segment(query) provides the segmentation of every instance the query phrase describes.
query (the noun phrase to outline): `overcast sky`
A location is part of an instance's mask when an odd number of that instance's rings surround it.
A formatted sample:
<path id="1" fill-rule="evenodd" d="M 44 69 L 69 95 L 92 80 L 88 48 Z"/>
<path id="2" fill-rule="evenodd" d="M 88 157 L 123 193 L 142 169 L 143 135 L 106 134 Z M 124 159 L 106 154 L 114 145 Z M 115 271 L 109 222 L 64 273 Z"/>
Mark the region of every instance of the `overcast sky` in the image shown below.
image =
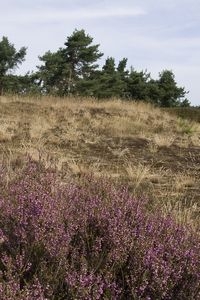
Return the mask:
<path id="1" fill-rule="evenodd" d="M 21 73 L 31 70 L 35 70 L 36 65 L 40 64 L 38 56 L 43 54 L 48 50 L 54 51 L 63 46 L 67 36 L 71 35 L 75 28 L 80 29 L 85 29 L 94 39 L 94 43 L 100 44 L 100 49 L 104 54 L 103 60 L 110 55 L 116 58 L 116 63 L 120 59 L 124 57 L 128 58 L 128 65 L 133 67 L 138 71 L 147 69 L 151 73 L 153 78 L 157 78 L 159 72 L 165 69 L 171 69 L 175 74 L 176 80 L 179 86 L 183 86 L 191 92 L 187 95 L 193 105 L 200 105 L 200 0 L 102 0 L 33 0 L 0 0 L 0 39 L 5 35 L 18 49 L 22 46 L 27 46 L 28 50 L 26 60 L 20 68 Z"/>

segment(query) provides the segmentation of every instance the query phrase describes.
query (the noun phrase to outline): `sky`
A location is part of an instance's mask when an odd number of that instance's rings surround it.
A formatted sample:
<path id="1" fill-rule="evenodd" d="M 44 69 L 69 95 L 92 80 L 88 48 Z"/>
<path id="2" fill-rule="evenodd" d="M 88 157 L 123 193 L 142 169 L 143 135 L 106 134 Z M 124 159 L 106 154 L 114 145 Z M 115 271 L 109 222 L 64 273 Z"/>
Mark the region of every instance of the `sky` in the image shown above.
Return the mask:
<path id="1" fill-rule="evenodd" d="M 84 29 L 92 37 L 95 44 L 100 44 L 99 49 L 104 55 L 100 63 L 102 65 L 107 57 L 111 56 L 116 59 L 116 63 L 124 57 L 128 58 L 128 67 L 132 66 L 138 71 L 147 70 L 155 80 L 162 70 L 168 69 L 173 71 L 178 85 L 184 87 L 189 93 L 187 97 L 192 105 L 200 105 L 200 0 L 102 0 L 33 0 L 0 0 L 0 41 L 3 36 L 7 36 L 9 40 L 18 49 L 23 46 L 28 47 L 26 61 L 22 64 L 17 72 L 24 75 L 27 71 L 36 70 L 36 66 L 41 64 L 37 56 L 42 56 L 46 51 L 57 51 L 59 47 L 63 47 L 67 37 L 71 35 L 75 29 Z"/>

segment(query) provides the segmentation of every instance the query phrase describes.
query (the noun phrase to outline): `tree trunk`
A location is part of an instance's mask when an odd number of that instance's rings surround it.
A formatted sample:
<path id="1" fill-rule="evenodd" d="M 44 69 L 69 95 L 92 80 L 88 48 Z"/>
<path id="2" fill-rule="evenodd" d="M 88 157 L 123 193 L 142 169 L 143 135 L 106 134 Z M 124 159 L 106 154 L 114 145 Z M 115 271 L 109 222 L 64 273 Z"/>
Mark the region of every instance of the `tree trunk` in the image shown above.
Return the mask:
<path id="1" fill-rule="evenodd" d="M 3 78 L 1 76 L 0 81 L 0 96 L 4 95 L 3 94 L 3 79 L 2 81 Z"/>
<path id="2" fill-rule="evenodd" d="M 72 72 L 71 67 L 69 73 L 68 87 L 68 96 L 70 94 L 71 90 L 72 74 Z"/>

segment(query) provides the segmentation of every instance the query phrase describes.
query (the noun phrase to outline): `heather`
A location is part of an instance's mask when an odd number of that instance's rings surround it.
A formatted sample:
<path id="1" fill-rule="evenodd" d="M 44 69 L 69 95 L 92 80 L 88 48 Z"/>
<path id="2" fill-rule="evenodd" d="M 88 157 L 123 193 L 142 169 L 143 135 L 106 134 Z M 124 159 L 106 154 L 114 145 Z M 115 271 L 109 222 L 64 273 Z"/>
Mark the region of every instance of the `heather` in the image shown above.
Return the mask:
<path id="1" fill-rule="evenodd" d="M 165 299 L 200 299 L 200 237 L 188 227 L 176 223 L 171 216 L 165 216 L 158 210 L 151 213 L 149 199 L 133 196 L 126 186 L 116 187 L 105 177 L 99 178 L 89 175 L 83 175 L 75 179 L 69 177 L 64 180 L 56 168 L 45 167 L 41 161 L 37 162 L 30 159 L 8 180 L 7 170 L 3 164 L 0 169 L 0 277 L 0 299 L 35 300 L 53 299 L 57 300 L 66 299 Z"/>

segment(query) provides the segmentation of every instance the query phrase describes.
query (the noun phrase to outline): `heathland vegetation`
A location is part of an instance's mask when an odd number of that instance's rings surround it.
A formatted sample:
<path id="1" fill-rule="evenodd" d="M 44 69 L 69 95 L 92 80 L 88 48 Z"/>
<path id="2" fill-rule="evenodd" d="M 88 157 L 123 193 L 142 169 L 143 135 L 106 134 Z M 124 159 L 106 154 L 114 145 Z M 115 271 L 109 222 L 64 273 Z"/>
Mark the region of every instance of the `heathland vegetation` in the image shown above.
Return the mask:
<path id="1" fill-rule="evenodd" d="M 113 299 L 170 299 L 191 300 L 200 298 L 200 239 L 199 235 L 200 155 L 200 123 L 179 118 L 160 108 L 141 102 L 114 100 L 98 101 L 88 98 L 23 97 L 15 96 L 0 96 L 0 153 L 1 157 L 0 184 L 0 299 L 12 300 Z"/>
<path id="2" fill-rule="evenodd" d="M 200 108 L 190 108 L 185 89 L 177 86 L 173 72 L 169 70 L 163 70 L 155 81 L 146 70 L 139 72 L 133 69 L 127 70 L 127 59 L 123 58 L 116 66 L 114 57 L 108 57 L 101 69 L 96 62 L 104 55 L 99 50 L 99 45 L 92 45 L 93 39 L 82 30 L 75 30 L 62 47 L 53 53 L 49 51 L 40 57 L 41 64 L 36 71 L 25 75 L 14 75 L 13 71 L 25 60 L 26 48 L 22 47 L 18 52 L 5 36 L 0 43 L 0 250 L 0 300 L 99 300 L 196 300 L 200 299 L 200 221 L 199 217 L 200 173 Z"/>

